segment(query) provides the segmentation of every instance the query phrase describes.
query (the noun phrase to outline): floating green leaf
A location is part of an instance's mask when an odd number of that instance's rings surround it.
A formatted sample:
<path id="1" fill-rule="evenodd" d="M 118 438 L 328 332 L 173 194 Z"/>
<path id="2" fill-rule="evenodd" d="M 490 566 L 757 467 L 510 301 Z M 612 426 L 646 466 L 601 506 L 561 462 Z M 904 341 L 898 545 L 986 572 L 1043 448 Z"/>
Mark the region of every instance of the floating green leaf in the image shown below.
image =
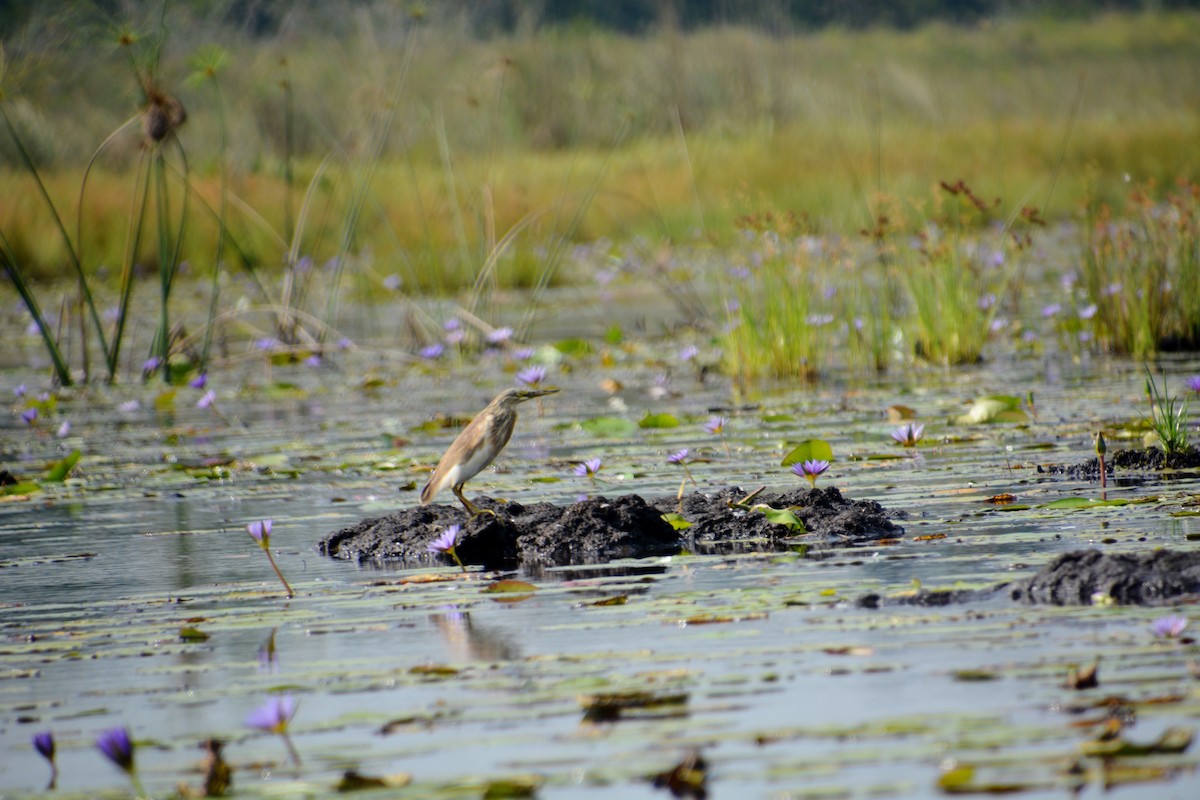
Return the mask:
<path id="1" fill-rule="evenodd" d="M 1022 401 L 1019 397 L 1003 395 L 994 395 L 977 399 L 967 413 L 957 418 L 958 424 L 984 424 L 998 422 L 1023 422 L 1027 421 L 1027 415 L 1020 407 Z"/>
<path id="2" fill-rule="evenodd" d="M 679 513 L 672 512 L 660 515 L 667 522 L 676 530 L 682 530 L 690 527 L 694 524 L 687 520 Z"/>
<path id="3" fill-rule="evenodd" d="M 638 422 L 638 426 L 643 429 L 654 428 L 661 429 L 674 428 L 679 426 L 679 420 L 674 416 L 668 413 L 661 413 L 657 414 L 649 413 Z"/>
<path id="4" fill-rule="evenodd" d="M 63 482 L 80 459 L 82 452 L 78 449 L 74 449 L 67 456 L 60 460 L 53 463 L 44 475 L 44 479 L 49 482 Z"/>
<path id="5" fill-rule="evenodd" d="M 790 531 L 800 533 L 808 533 L 804 524 L 790 509 L 776 509 L 765 504 L 756 504 L 750 510 L 761 512 L 771 523 L 782 525 Z"/>
<path id="6" fill-rule="evenodd" d="M 179 632 L 180 639 L 186 642 L 200 642 L 207 641 L 210 637 L 210 635 L 196 627 L 192 626 L 183 626 Z"/>
<path id="7" fill-rule="evenodd" d="M 1099 507 L 1116 507 L 1134 504 L 1148 503 L 1157 501 L 1158 497 L 1098 499 L 1078 497 L 1069 497 L 1060 499 L 1038 506 L 1039 508 L 1054 509 L 1085 509 Z"/>
<path id="8" fill-rule="evenodd" d="M 587 419 L 580 423 L 580 427 L 586 432 L 594 436 L 610 438 L 626 438 L 634 434 L 638 426 L 630 420 L 619 417 L 604 416 Z"/>
<path id="9" fill-rule="evenodd" d="M 824 440 L 816 439 L 810 439 L 800 443 L 786 455 L 780 466 L 788 466 L 810 460 L 816 460 L 833 461 L 833 452 L 830 443 Z"/>
<path id="10" fill-rule="evenodd" d="M 41 487 L 37 483 L 30 481 L 23 481 L 3 486 L 0 486 L 0 496 L 17 495 L 22 495 L 29 494 L 33 492 L 40 491 Z"/>
<path id="11" fill-rule="evenodd" d="M 565 355 L 575 357 L 581 357 L 589 355 L 593 349 L 591 343 L 585 339 L 579 338 L 567 338 L 556 342 L 554 346 L 559 352 Z"/>

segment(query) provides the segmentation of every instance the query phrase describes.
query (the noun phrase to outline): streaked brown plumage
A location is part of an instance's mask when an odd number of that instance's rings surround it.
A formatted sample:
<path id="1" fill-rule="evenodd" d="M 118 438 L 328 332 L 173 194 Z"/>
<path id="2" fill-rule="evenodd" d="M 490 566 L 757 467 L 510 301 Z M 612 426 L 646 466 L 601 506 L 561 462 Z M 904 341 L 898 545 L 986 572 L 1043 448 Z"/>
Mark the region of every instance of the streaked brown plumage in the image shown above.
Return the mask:
<path id="1" fill-rule="evenodd" d="M 440 490 L 449 486 L 472 516 L 485 512 L 473 504 L 463 495 L 462 486 L 491 463 L 505 447 L 511 437 L 517 418 L 516 406 L 524 401 L 557 392 L 558 389 L 512 389 L 501 392 L 462 430 L 440 460 L 420 494 L 421 505 L 429 505 Z"/>

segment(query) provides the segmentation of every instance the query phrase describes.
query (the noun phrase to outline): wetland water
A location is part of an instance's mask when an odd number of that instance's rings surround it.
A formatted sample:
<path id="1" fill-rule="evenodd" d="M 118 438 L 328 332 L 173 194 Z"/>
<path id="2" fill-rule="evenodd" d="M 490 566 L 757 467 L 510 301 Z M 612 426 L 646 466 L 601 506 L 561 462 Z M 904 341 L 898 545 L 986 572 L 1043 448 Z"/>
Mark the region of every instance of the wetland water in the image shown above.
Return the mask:
<path id="1" fill-rule="evenodd" d="M 708 763 L 710 797 L 936 797 L 939 778 L 952 764 L 974 767 L 973 785 L 1023 787 L 1022 798 L 1060 798 L 1079 783 L 1082 797 L 1189 798 L 1200 796 L 1196 753 L 1106 760 L 1081 756 L 1081 746 L 1098 735 L 1107 697 L 1137 721 L 1121 735 L 1140 744 L 1200 721 L 1195 645 L 1155 638 L 1149 626 L 1165 609 L 1020 607 L 1001 599 L 944 608 L 857 609 L 851 602 L 861 592 L 990 585 L 1034 570 L 1064 550 L 1090 546 L 1115 551 L 1192 547 L 1200 532 L 1197 475 L 1118 477 L 1106 496 L 1152 502 L 1072 511 L 1037 507 L 1056 498 L 1100 496 L 1098 485 L 1038 473 L 1036 465 L 1085 461 L 1098 420 L 1113 433 L 1109 451 L 1140 441 L 1144 374 L 1139 363 L 1099 358 L 1001 358 L 975 368 L 772 388 L 732 407 L 728 384 L 676 366 L 666 398 L 651 392 L 675 345 L 620 350 L 610 366 L 591 357 L 552 378 L 564 392 L 526 408 L 506 454 L 466 490 L 521 501 L 569 502 L 592 487 L 571 468 L 585 457 L 603 457 L 599 492 L 671 495 L 683 476 L 666 455 L 687 446 L 700 491 L 727 486 L 787 488 L 799 480 L 778 462 L 796 441 L 820 437 L 832 443 L 837 462 L 818 483 L 910 513 L 901 542 L 846 550 L 689 555 L 517 575 L 538 588 L 523 598 L 480 593 L 492 576 L 459 579 L 447 563 L 361 566 L 322 558 L 312 546 L 330 531 L 417 502 L 417 488 L 455 431 L 420 428 L 434 410 L 470 415 L 513 379 L 497 359 L 442 373 L 395 365 L 366 348 L 317 367 L 252 364 L 211 376 L 219 413 L 194 407 L 199 393 L 183 387 L 170 408 L 155 407 L 156 387 L 87 388 L 63 395 L 57 415 L 72 422 L 65 440 L 31 431 L 15 413 L 3 420 L 4 466 L 16 475 L 34 475 L 72 446 L 83 450 L 78 477 L 0 506 L 0 787 L 4 796 L 39 796 L 50 772 L 29 743 L 34 733 L 52 729 L 58 741 L 58 796 L 129 796 L 128 782 L 91 744 L 100 731 L 126 724 L 138 743 L 137 766 L 150 796 L 169 797 L 179 781 L 200 784 L 201 739 L 224 738 L 237 796 L 318 797 L 329 794 L 344 770 L 412 779 L 385 797 L 479 797 L 490 782 L 539 776 L 543 798 L 667 797 L 645 780 L 699 749 Z M 955 424 L 976 397 L 1034 391 L 1038 418 L 1019 424 Z M 290 735 L 303 764 L 290 764 L 281 738 L 245 728 L 246 715 L 282 691 L 299 700 Z M 600 415 L 641 419 L 648 411 L 673 413 L 680 427 L 595 436 L 577 423 Z M 908 405 L 928 427 L 917 456 L 898 458 L 885 408 Z M 288 601 L 244 525 L 273 518 L 272 548 L 297 597 Z M 649 692 L 615 721 L 590 721 L 582 709 L 587 697 Z M 1068 670 L 1100 659 L 1100 686 L 1086 691 L 1065 688 Z M 731 456 L 703 426 L 714 409 L 725 415 Z M 3 373 L 3 392 L 44 378 L 15 365 Z M 1173 393 L 1200 360 L 1166 361 Z M 984 501 L 1005 492 L 1031 508 L 1009 512 Z M 263 666 L 258 655 L 274 631 L 278 663 Z M 598 384 L 611 376 L 625 385 L 614 401 Z M 185 625 L 203 630 L 206 641 L 181 641 Z"/>

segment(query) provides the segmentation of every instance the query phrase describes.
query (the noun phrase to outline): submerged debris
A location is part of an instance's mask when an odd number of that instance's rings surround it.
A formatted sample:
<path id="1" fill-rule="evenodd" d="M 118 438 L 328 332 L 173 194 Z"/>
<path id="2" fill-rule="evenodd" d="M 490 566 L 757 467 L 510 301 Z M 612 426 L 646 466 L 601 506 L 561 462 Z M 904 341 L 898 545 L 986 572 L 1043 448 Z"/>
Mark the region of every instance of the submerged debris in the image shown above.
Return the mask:
<path id="1" fill-rule="evenodd" d="M 494 513 L 470 518 L 457 506 L 439 505 L 411 507 L 380 518 L 364 519 L 356 525 L 328 535 L 316 546 L 324 555 L 349 560 L 421 560 L 428 557 L 428 544 L 453 524 L 462 525 L 456 550 L 463 563 L 481 565 L 488 569 L 511 568 L 520 564 L 553 565 L 596 563 L 615 559 L 673 555 L 685 547 L 692 549 L 751 539 L 779 543 L 801 535 L 802 541 L 833 545 L 853 545 L 902 536 L 904 531 L 891 520 L 904 517 L 903 512 L 890 512 L 875 502 L 845 499 L 835 487 L 800 489 L 780 494 L 756 494 L 752 505 L 734 506 L 748 494 L 733 487 L 710 495 L 696 493 L 682 499 L 682 518 L 691 525 L 679 531 L 662 516 L 678 510 L 679 499 L 671 497 L 648 501 L 635 494 L 613 498 L 595 497 L 568 505 L 504 503 L 490 498 L 478 498 L 477 505 Z M 805 530 L 796 530 L 769 520 L 760 507 L 789 509 Z"/>

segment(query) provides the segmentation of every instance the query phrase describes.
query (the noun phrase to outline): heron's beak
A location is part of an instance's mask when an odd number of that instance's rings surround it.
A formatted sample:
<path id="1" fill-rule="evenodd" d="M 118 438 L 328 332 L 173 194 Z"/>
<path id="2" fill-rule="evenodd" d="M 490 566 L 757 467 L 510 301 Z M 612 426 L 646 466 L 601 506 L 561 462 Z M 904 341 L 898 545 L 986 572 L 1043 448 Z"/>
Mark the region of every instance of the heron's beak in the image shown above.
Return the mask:
<path id="1" fill-rule="evenodd" d="M 545 389 L 530 389 L 521 391 L 521 399 L 526 400 L 540 397 L 556 393 L 561 390 L 557 388 L 547 388 Z"/>

